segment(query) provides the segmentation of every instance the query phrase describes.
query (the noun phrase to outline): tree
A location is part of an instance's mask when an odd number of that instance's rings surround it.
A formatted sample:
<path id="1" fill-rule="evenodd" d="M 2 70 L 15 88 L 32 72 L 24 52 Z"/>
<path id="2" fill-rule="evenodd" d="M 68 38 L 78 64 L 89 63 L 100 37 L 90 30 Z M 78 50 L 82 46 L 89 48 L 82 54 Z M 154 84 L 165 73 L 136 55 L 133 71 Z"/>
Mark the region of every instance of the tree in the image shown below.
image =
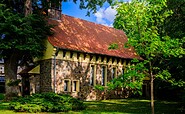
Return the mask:
<path id="1" fill-rule="evenodd" d="M 32 61 L 33 58 L 41 56 L 43 51 L 45 50 L 44 40 L 46 40 L 47 36 L 52 34 L 50 30 L 51 26 L 47 24 L 47 17 L 42 14 L 47 14 L 48 8 L 52 7 L 53 6 L 60 9 L 62 0 L 2 0 L 4 1 L 0 1 L 0 57 L 3 57 L 5 61 L 5 73 L 6 85 L 5 83 L 6 91 L 6 97 L 17 96 L 20 92 L 20 90 L 17 85 L 17 71 L 18 65 L 22 59 L 23 63 L 24 63 L 28 61 Z M 112 1 L 110 0 L 93 0 L 95 1 L 87 0 L 80 0 L 80 8 L 83 9 L 88 9 L 88 15 L 90 11 L 91 12 L 96 12 L 97 7 L 102 6 L 104 2 L 112 3 Z M 66 2 L 69 0 L 63 0 Z M 78 0 L 72 0 L 75 2 Z M 12 85 L 14 86 L 9 86 Z"/>
<path id="2" fill-rule="evenodd" d="M 185 13 L 185 0 L 167 0 L 167 5 L 168 7 L 166 8 L 173 11 L 173 14 L 167 18 L 164 24 L 165 27 L 164 28 L 166 32 L 170 37 L 175 38 L 181 38 L 185 37 L 185 15 L 184 17 Z"/>
<path id="3" fill-rule="evenodd" d="M 128 97 L 134 95 L 140 95 L 142 94 L 141 90 L 142 88 L 143 80 L 145 77 L 146 73 L 144 73 L 148 70 L 144 67 L 143 63 L 136 59 L 132 59 L 134 60 L 131 60 L 131 64 L 126 66 L 125 67 L 124 74 L 121 75 L 116 78 L 115 78 L 111 81 L 107 83 L 107 88 L 105 88 L 109 91 L 117 89 L 119 90 L 120 88 L 124 89 L 124 94 L 125 96 L 123 97 Z"/>
<path id="4" fill-rule="evenodd" d="M 184 81 L 185 81 L 184 75 L 185 73 L 184 66 L 185 68 L 185 63 L 181 61 L 185 61 L 185 56 L 181 57 L 183 58 L 172 57 L 172 56 L 162 62 L 161 62 L 160 66 L 168 68 L 169 71 L 171 75 L 171 77 L 173 77 L 176 82 L 176 83 L 171 84 L 162 80 L 159 79 L 155 80 L 157 86 L 155 87 L 157 92 L 156 93 L 157 97 L 159 98 L 163 98 L 167 99 L 168 98 L 176 100 L 182 100 L 183 93 L 180 92 L 184 91 L 184 89 L 183 82 L 181 85 L 180 83 Z M 163 9 L 166 10 L 172 10 L 173 12 L 174 13 L 167 18 L 165 20 L 163 27 L 165 31 L 161 34 L 165 34 L 169 36 L 173 39 L 185 40 L 183 39 L 185 36 L 185 19 L 184 15 L 185 11 L 185 0 L 167 0 L 167 7 Z M 169 94 L 171 95 L 165 94 L 167 95 L 163 96 L 165 92 L 171 92 L 176 93 L 173 91 L 178 91 L 178 94 Z M 181 47 L 185 48 L 185 44 Z M 160 95 L 160 91 L 164 93 L 162 93 Z"/>
<path id="5" fill-rule="evenodd" d="M 127 35 L 129 40 L 128 43 L 129 44 L 134 47 L 137 53 L 144 59 L 143 64 L 143 66 L 147 69 L 144 74 L 149 75 L 151 80 L 151 102 L 152 114 L 154 114 L 154 87 L 153 82 L 156 77 L 160 78 L 169 82 L 174 83 L 174 79 L 172 79 L 170 74 L 168 71 L 168 67 L 161 67 L 160 64 L 163 61 L 172 57 L 178 58 L 182 58 L 185 53 L 183 46 L 183 39 L 178 39 L 169 37 L 167 34 L 163 34 L 167 31 L 163 27 L 165 21 L 171 14 L 172 16 L 172 11 L 170 10 L 164 10 L 166 7 L 166 0 L 154 0 L 156 1 L 150 0 L 133 0 L 129 3 L 122 3 L 118 4 L 117 12 L 116 18 L 114 23 L 114 27 L 120 29 L 124 30 L 124 31 Z"/>
<path id="6" fill-rule="evenodd" d="M 5 65 L 4 63 L 5 68 L 6 90 L 6 95 L 8 96 L 12 96 L 12 94 L 16 95 L 19 93 L 19 89 L 17 85 L 11 86 L 7 86 L 14 82 L 17 81 L 17 68 L 19 61 L 24 59 L 27 57 L 32 56 L 29 58 L 40 56 L 45 48 L 44 43 L 42 43 L 51 32 L 50 27 L 45 20 L 43 16 L 35 14 L 24 16 L 24 15 L 12 12 L 9 8 L 8 10 L 5 5 L 1 5 L 0 10 L 0 20 L 1 18 L 0 25 L 0 31 L 1 35 L 0 44 L 1 55 L 4 59 Z"/>

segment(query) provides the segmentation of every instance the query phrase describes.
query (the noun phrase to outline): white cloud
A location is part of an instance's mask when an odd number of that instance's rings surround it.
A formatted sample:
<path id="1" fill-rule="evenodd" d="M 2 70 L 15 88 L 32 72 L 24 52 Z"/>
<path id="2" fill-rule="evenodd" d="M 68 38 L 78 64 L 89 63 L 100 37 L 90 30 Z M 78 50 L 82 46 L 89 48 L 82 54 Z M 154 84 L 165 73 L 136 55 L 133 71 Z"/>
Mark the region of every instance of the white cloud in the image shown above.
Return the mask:
<path id="1" fill-rule="evenodd" d="M 115 9 L 113 9 L 109 6 L 104 12 L 105 19 L 110 20 L 108 21 L 113 22 L 115 18 L 115 16 L 117 12 Z"/>
<path id="2" fill-rule="evenodd" d="M 97 11 L 98 12 L 94 14 L 96 18 L 96 21 L 97 23 L 105 25 L 113 27 L 112 26 L 112 24 L 115 18 L 116 13 L 117 13 L 115 9 L 111 9 L 113 8 L 110 6 L 106 8 L 105 7 L 101 8 Z"/>
<path id="3" fill-rule="evenodd" d="M 96 14 L 95 12 L 96 21 L 99 23 L 106 23 L 106 21 L 102 18 L 104 18 L 103 13 L 104 15 L 103 11 L 104 13 L 104 8 L 100 8 L 97 12 Z"/>

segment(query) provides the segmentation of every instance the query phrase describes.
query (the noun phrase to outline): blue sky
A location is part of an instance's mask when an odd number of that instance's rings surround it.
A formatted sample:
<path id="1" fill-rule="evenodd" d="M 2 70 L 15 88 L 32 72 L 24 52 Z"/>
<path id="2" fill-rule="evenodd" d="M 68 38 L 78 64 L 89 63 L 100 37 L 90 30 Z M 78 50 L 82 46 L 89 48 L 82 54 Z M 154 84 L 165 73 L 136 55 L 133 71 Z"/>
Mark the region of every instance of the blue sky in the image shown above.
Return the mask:
<path id="1" fill-rule="evenodd" d="M 76 4 L 71 1 L 67 2 L 63 2 L 62 7 L 62 13 L 68 15 L 79 18 L 93 22 L 100 24 L 106 25 L 108 26 L 112 26 L 113 21 L 115 17 L 116 12 L 117 11 L 113 9 L 107 4 L 109 3 L 105 3 L 103 7 L 98 9 L 96 14 L 91 14 L 89 18 L 89 16 L 86 16 L 87 12 L 87 10 L 83 9 L 85 10 L 80 10 L 79 7 L 79 2 L 76 3 L 78 4 Z"/>
<path id="2" fill-rule="evenodd" d="M 79 4 L 75 4 L 74 2 L 70 1 L 68 2 L 63 2 L 62 5 L 62 13 L 65 14 L 79 18 L 87 20 L 94 22 L 95 22 L 95 18 L 92 14 L 90 17 L 86 16 L 87 10 L 80 10 L 79 8 Z"/>

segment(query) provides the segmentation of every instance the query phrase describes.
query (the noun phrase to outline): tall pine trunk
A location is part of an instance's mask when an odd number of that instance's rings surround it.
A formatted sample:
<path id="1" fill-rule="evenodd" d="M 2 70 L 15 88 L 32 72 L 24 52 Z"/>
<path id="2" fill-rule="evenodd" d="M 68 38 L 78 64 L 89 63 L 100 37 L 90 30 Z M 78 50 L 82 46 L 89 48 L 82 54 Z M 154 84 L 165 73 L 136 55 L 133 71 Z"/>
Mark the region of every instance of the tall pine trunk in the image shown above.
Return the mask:
<path id="1" fill-rule="evenodd" d="M 14 51 L 9 57 L 5 58 L 4 62 L 5 74 L 5 93 L 6 91 L 5 95 L 7 100 L 11 99 L 13 97 L 22 95 L 21 94 L 21 93 L 17 82 L 18 82 L 17 78 L 17 74 L 18 58 L 19 54 L 18 53 Z"/>

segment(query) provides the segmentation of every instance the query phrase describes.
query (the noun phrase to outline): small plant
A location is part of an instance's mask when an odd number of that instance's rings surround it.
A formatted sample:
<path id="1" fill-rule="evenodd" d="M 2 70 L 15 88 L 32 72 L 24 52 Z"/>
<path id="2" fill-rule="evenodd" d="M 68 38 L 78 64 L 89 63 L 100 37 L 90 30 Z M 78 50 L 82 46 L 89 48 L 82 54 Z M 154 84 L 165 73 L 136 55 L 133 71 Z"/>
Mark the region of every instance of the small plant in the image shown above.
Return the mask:
<path id="1" fill-rule="evenodd" d="M 94 85 L 95 90 L 104 91 L 105 89 L 105 87 L 100 85 L 96 85 L 95 87 Z"/>
<path id="2" fill-rule="evenodd" d="M 117 43 L 114 43 L 110 44 L 108 48 L 109 50 L 114 49 L 118 49 L 119 48 Z"/>
<path id="3" fill-rule="evenodd" d="M 85 108 L 85 107 L 82 101 L 79 100 L 68 95 L 59 94 L 51 93 L 44 93 L 42 94 L 35 94 L 31 96 L 23 97 L 18 98 L 13 100 L 9 105 L 10 109 L 14 110 L 18 112 L 29 112 L 33 113 L 40 112 L 66 112 L 72 110 L 81 110 Z"/>

